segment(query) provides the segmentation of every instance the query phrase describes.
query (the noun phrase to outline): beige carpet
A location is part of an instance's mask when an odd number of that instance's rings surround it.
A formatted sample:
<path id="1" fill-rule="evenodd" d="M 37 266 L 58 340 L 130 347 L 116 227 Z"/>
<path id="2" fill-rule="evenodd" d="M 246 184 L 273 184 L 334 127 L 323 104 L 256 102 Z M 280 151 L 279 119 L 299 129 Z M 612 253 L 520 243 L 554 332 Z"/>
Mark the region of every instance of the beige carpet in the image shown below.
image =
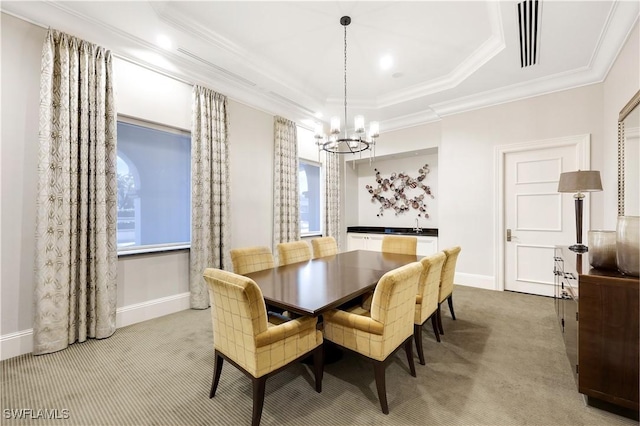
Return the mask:
<path id="1" fill-rule="evenodd" d="M 576 387 L 564 349 L 560 329 L 556 321 L 552 299 L 506 292 L 496 292 L 458 286 L 453 293 L 458 321 L 453 321 L 445 307 L 443 342 L 436 343 L 429 325 L 423 329 L 427 366 L 416 365 L 418 378 L 409 375 L 404 352 L 399 352 L 386 371 L 390 415 L 382 415 L 377 397 L 372 367 L 360 357 L 345 355 L 339 362 L 326 366 L 322 394 L 313 391 L 311 370 L 301 364 L 269 379 L 262 420 L 262 425 L 344 425 L 361 424 L 440 425 L 629 425 L 637 422 L 586 406 Z M 25 355 L 2 362 L 2 413 L 0 423 L 4 425 L 244 425 L 251 424 L 251 381 L 229 364 L 225 364 L 216 398 L 208 399 L 213 367 L 212 333 L 209 311 L 190 310 L 120 329 L 109 339 L 76 344 L 58 353 L 36 357 Z M 38 415 L 64 417 L 57 420 L 42 419 Z M 27 418 L 10 418 L 21 414 Z"/>

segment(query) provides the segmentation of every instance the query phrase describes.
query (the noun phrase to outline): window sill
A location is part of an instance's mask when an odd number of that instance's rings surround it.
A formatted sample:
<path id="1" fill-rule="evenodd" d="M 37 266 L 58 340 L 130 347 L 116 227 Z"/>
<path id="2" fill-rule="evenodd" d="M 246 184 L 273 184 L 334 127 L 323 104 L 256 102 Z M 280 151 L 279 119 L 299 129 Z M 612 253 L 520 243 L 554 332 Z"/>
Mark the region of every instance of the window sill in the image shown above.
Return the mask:
<path id="1" fill-rule="evenodd" d="M 301 234 L 301 239 L 307 238 L 322 237 L 323 234 L 320 232 L 316 233 L 313 233 Z"/>
<path id="2" fill-rule="evenodd" d="M 179 245 L 152 246 L 130 249 L 118 250 L 118 258 L 131 256 L 135 255 L 154 254 L 172 252 L 177 251 L 190 250 L 190 244 L 183 244 Z"/>

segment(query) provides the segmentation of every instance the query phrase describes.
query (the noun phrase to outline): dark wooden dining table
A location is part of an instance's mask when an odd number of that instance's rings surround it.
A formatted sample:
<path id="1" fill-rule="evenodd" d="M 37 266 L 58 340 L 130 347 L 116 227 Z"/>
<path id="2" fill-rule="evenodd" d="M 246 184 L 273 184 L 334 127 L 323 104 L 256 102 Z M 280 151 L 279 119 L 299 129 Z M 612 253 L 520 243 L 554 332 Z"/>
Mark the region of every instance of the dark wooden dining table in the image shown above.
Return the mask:
<path id="1" fill-rule="evenodd" d="M 374 289 L 379 279 L 387 272 L 412 262 L 418 261 L 423 256 L 394 254 L 362 250 L 356 250 L 335 255 L 277 267 L 251 273 L 246 275 L 257 283 L 267 304 L 301 315 L 316 316 L 356 298 L 361 295 Z"/>

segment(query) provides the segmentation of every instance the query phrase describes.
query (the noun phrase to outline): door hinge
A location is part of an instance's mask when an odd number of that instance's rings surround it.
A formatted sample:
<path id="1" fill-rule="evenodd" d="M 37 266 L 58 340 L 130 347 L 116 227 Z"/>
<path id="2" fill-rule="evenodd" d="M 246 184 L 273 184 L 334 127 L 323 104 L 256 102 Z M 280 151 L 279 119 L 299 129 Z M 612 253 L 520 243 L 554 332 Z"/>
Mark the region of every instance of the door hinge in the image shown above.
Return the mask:
<path id="1" fill-rule="evenodd" d="M 580 373 L 579 372 L 579 366 L 580 365 L 576 364 L 576 374 Z"/>
<path id="2" fill-rule="evenodd" d="M 564 330 L 564 324 L 565 322 L 563 317 L 561 320 L 562 329 L 563 328 Z"/>
<path id="3" fill-rule="evenodd" d="M 576 312 L 576 321 L 580 320 L 579 319 L 579 314 L 580 313 Z"/>

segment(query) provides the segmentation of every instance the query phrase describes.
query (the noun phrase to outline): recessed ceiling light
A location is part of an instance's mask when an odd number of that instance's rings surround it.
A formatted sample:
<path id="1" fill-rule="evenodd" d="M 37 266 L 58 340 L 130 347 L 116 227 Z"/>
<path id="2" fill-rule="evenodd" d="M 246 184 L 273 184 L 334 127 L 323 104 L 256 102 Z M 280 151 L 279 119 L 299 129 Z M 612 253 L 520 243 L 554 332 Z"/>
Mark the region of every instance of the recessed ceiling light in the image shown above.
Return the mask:
<path id="1" fill-rule="evenodd" d="M 156 41 L 159 47 L 160 47 L 167 50 L 171 49 L 173 44 L 171 40 L 168 36 L 161 34 L 157 36 Z"/>
<path id="2" fill-rule="evenodd" d="M 390 55 L 386 55 L 380 58 L 380 66 L 382 70 L 386 70 L 390 69 L 393 64 L 393 59 Z"/>

